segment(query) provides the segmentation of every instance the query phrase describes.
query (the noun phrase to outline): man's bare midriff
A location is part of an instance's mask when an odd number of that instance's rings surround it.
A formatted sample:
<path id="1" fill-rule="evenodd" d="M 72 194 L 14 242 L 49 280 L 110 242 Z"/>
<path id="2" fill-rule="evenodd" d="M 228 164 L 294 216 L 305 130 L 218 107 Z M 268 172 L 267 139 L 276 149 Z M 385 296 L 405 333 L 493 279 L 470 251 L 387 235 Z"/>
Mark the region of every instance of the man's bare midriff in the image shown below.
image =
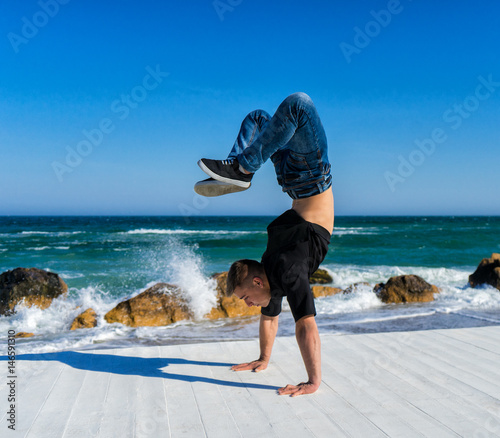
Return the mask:
<path id="1" fill-rule="evenodd" d="M 334 223 L 334 200 L 331 186 L 329 189 L 317 195 L 306 198 L 298 199 L 293 200 L 292 207 L 302 218 L 309 222 L 317 224 L 328 230 L 330 234 L 332 234 Z"/>

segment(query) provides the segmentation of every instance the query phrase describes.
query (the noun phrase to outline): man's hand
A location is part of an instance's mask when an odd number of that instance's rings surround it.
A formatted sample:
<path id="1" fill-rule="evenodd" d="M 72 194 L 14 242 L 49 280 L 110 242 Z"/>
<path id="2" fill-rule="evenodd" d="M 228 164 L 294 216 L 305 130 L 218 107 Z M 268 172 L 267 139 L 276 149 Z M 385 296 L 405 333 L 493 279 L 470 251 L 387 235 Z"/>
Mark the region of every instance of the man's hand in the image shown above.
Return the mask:
<path id="1" fill-rule="evenodd" d="M 313 393 L 318 389 L 319 385 L 315 385 L 309 382 L 303 382 L 296 385 L 288 385 L 285 387 L 279 389 L 278 392 L 279 395 L 290 395 L 293 397 L 300 395 L 309 394 Z"/>
<path id="2" fill-rule="evenodd" d="M 276 335 L 278 327 L 278 316 L 272 317 L 261 315 L 259 328 L 260 350 L 260 355 L 259 359 L 251 362 L 232 366 L 231 369 L 234 371 L 240 371 L 251 370 L 255 372 L 263 371 L 267 368 L 271 355 L 272 348 Z"/>
<path id="3" fill-rule="evenodd" d="M 240 371 L 251 370 L 255 372 L 257 372 L 262 371 L 266 369 L 268 365 L 268 361 L 260 360 L 261 359 L 250 362 L 232 366 L 231 369 L 234 371 Z"/>

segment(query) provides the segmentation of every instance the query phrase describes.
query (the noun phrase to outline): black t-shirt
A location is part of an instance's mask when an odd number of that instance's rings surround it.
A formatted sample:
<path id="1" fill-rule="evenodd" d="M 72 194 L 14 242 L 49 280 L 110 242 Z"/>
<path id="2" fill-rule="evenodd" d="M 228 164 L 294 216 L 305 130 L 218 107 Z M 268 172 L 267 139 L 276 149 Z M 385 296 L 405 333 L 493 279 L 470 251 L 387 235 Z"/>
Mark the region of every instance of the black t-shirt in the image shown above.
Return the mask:
<path id="1" fill-rule="evenodd" d="M 261 259 L 271 288 L 271 300 L 268 306 L 261 309 L 262 314 L 269 316 L 277 316 L 281 313 L 282 298 L 286 295 L 295 321 L 307 315 L 316 315 L 314 300 L 309 283 L 309 278 L 316 270 L 326 255 L 330 241 L 330 233 L 324 228 L 319 225 L 306 221 L 294 210 L 290 209 L 277 218 L 267 227 L 268 237 L 267 248 Z"/>

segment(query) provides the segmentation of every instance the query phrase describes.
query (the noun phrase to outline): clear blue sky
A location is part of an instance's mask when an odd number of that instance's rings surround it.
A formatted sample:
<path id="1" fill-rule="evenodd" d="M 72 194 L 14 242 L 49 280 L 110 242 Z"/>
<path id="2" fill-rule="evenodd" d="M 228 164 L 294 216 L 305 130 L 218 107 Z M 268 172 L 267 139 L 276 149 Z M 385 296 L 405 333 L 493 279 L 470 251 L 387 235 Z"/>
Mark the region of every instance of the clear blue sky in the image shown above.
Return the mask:
<path id="1" fill-rule="evenodd" d="M 245 214 L 276 215 L 290 207 L 290 200 L 277 185 L 271 163 L 267 163 L 255 177 L 251 190 L 236 195 L 209 199 L 194 196 L 193 183 L 206 177 L 195 162 L 201 157 L 226 158 L 242 119 L 252 109 L 263 108 L 272 114 L 284 97 L 298 90 L 309 94 L 317 106 L 327 134 L 334 179 L 337 215 L 500 214 L 499 168 L 500 158 L 500 57 L 500 4 L 493 0 L 476 2 L 460 0 L 322 1 L 207 0 L 143 1 L 51 0 L 31 1 L 3 0 L 0 7 L 0 214 Z M 84 132 L 93 134 L 91 145 Z"/>

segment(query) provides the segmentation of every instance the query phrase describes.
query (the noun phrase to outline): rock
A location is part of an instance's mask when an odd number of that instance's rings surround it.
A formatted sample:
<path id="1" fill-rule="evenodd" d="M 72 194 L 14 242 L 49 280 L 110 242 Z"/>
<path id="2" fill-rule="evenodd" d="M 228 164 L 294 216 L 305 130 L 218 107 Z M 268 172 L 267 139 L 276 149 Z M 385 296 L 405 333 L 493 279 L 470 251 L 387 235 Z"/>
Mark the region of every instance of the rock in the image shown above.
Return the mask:
<path id="1" fill-rule="evenodd" d="M 235 296 L 229 297 L 223 297 L 220 301 L 220 309 L 230 318 L 243 316 L 260 315 L 261 313 L 261 307 L 256 306 L 248 307 L 244 301 L 240 299 Z"/>
<path id="2" fill-rule="evenodd" d="M 400 276 L 392 277 L 385 284 L 381 283 L 375 286 L 374 291 L 384 303 L 396 303 L 419 302 L 423 302 L 434 301 L 434 293 L 439 293 L 439 289 L 435 286 L 428 283 L 420 277 L 415 275 L 404 275 Z"/>
<path id="3" fill-rule="evenodd" d="M 34 335 L 33 333 L 23 332 L 19 332 L 14 335 L 14 338 L 22 338 L 33 337 Z"/>
<path id="4" fill-rule="evenodd" d="M 482 259 L 475 272 L 469 276 L 469 283 L 472 288 L 482 284 L 488 284 L 500 290 L 500 254 L 494 252 L 491 257 Z"/>
<path id="5" fill-rule="evenodd" d="M 165 283 L 158 283 L 135 297 L 120 303 L 103 317 L 109 323 L 118 322 L 132 327 L 147 326 L 164 326 L 182 320 L 188 319 L 192 317 L 185 300 L 182 296 L 180 289 L 176 286 Z"/>
<path id="6" fill-rule="evenodd" d="M 314 285 L 311 288 L 314 298 L 315 298 L 334 295 L 338 293 L 342 292 L 342 289 L 328 286 L 324 286 Z"/>
<path id="7" fill-rule="evenodd" d="M 74 320 L 70 328 L 70 330 L 80 329 L 85 328 L 91 328 L 96 327 L 97 323 L 97 316 L 95 311 L 91 307 L 77 316 Z"/>
<path id="8" fill-rule="evenodd" d="M 325 284 L 332 283 L 333 279 L 329 273 L 325 270 L 320 268 L 316 271 L 312 275 L 309 280 L 310 284 Z"/>
<path id="9" fill-rule="evenodd" d="M 213 277 L 217 284 L 216 288 L 217 292 L 217 304 L 205 317 L 209 319 L 216 319 L 228 317 L 233 318 L 233 317 L 257 315 L 260 314 L 260 307 L 248 307 L 243 300 L 238 299 L 235 295 L 227 296 L 227 272 L 223 272 L 213 275 Z"/>
<path id="10" fill-rule="evenodd" d="M 357 290 L 363 287 L 368 287 L 371 285 L 367 282 L 359 282 L 349 285 L 344 291 L 343 289 L 343 294 L 349 294 L 355 292 L 359 291 Z"/>
<path id="11" fill-rule="evenodd" d="M 228 316 L 226 312 L 221 308 L 220 303 L 218 303 L 217 307 L 212 308 L 210 312 L 203 317 L 211 320 L 223 318 L 227 318 Z"/>
<path id="12" fill-rule="evenodd" d="M 228 296 L 227 291 L 227 280 L 228 272 L 226 271 L 224 272 L 215 274 L 211 277 L 216 280 L 216 287 L 217 295 L 226 296 Z"/>
<path id="13" fill-rule="evenodd" d="M 61 295 L 66 293 L 68 288 L 66 284 L 57 274 L 45 271 L 35 268 L 17 268 L 0 274 L 0 314 L 12 314 L 16 305 L 22 303 L 26 306 L 30 307 L 34 305 L 44 309 L 50 306 L 53 299 Z"/>

